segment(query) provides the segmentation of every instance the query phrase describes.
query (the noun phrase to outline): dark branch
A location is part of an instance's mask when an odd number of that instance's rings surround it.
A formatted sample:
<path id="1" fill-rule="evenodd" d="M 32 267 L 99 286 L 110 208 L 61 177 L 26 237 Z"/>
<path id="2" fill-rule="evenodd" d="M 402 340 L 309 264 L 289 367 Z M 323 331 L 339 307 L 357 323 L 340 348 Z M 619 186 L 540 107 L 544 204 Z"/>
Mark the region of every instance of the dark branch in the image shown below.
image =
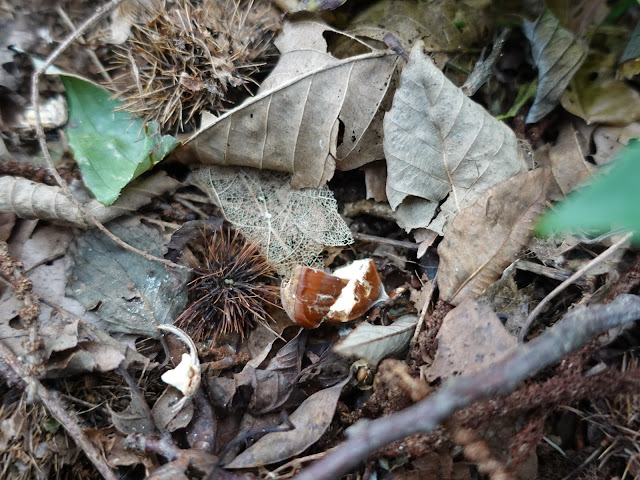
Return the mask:
<path id="1" fill-rule="evenodd" d="M 455 378 L 446 382 L 439 390 L 422 401 L 404 410 L 386 417 L 371 421 L 360 421 L 347 430 L 348 438 L 340 447 L 296 476 L 296 480 L 329 480 L 337 478 L 355 467 L 375 450 L 411 434 L 429 432 L 455 412 L 477 400 L 493 395 L 504 395 L 510 392 L 522 381 L 542 369 L 557 362 L 564 356 L 580 347 L 595 334 L 640 318 L 640 297 L 633 295 L 619 295 L 611 304 L 579 308 L 570 312 L 559 322 L 533 341 L 521 345 L 508 356 L 484 370 L 473 375 Z"/>

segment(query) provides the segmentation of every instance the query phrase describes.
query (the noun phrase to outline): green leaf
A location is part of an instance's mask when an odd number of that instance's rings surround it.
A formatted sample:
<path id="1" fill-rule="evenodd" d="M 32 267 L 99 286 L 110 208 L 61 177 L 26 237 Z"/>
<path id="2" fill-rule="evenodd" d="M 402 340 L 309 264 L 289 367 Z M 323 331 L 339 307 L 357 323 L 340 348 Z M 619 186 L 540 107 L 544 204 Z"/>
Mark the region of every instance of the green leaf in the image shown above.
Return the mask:
<path id="1" fill-rule="evenodd" d="M 121 103 L 111 98 L 108 92 L 95 84 L 71 75 L 59 75 L 66 89 L 69 105 L 69 121 L 66 129 L 70 147 L 83 175 L 84 183 L 100 202 L 106 205 L 112 204 L 118 197 L 122 189 L 131 181 L 154 166 L 179 144 L 171 135 L 159 136 L 157 123 L 152 122 L 144 126 L 142 119 L 132 118 L 129 113 L 115 111 Z"/>
<path id="2" fill-rule="evenodd" d="M 566 201 L 560 204 L 556 210 L 547 213 L 540 221 L 537 227 L 537 234 L 548 235 L 560 231 L 564 232 L 581 230 L 596 234 L 603 233 L 620 228 L 634 232 L 633 243 L 640 243 L 640 166 L 640 143 L 633 141 L 623 152 L 617 160 L 603 169 L 590 185 L 570 195 Z"/>

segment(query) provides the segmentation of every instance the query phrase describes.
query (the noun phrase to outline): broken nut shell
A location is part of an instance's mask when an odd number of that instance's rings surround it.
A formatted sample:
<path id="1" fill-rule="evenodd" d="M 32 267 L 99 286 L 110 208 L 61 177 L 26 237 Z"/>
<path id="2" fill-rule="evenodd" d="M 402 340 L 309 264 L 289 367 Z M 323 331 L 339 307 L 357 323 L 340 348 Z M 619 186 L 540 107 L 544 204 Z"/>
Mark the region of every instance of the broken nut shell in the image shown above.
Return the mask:
<path id="1" fill-rule="evenodd" d="M 289 280 L 284 282 L 281 288 L 281 299 L 284 309 L 292 320 L 297 324 L 305 328 L 316 328 L 325 321 L 332 323 L 346 322 L 357 319 L 366 313 L 372 305 L 382 298 L 386 297 L 380 277 L 372 260 L 367 259 L 354 262 L 337 270 L 332 274 L 304 266 L 297 266 Z"/>

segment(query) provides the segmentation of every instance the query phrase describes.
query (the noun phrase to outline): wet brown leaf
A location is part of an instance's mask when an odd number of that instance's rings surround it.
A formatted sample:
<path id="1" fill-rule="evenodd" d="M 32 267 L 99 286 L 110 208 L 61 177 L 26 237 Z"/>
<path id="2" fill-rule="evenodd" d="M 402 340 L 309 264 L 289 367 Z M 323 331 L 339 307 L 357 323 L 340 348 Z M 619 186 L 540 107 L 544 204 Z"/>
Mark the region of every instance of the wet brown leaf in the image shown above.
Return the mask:
<path id="1" fill-rule="evenodd" d="M 434 361 L 427 372 L 428 381 L 434 381 L 439 378 L 444 379 L 453 375 L 468 375 L 484 369 L 489 365 L 501 359 L 517 346 L 517 339 L 506 330 L 497 316 L 487 305 L 478 303 L 470 299 L 467 299 L 447 314 L 437 336 L 438 347 Z"/>
<path id="2" fill-rule="evenodd" d="M 189 424 L 194 414 L 194 406 L 192 401 L 188 400 L 178 411 L 174 407 L 183 397 L 180 391 L 173 387 L 169 386 L 155 402 L 151 411 L 155 424 L 161 432 L 167 431 L 172 432 L 185 427 Z"/>
<path id="3" fill-rule="evenodd" d="M 452 304 L 457 305 L 467 298 L 476 298 L 491 284 L 500 277 L 504 269 L 515 260 L 522 249 L 529 241 L 533 234 L 534 222 L 543 210 L 551 175 L 547 169 L 538 169 L 533 171 L 523 173 L 492 188 L 486 192 L 472 205 L 461 212 L 452 223 L 438 249 L 440 264 L 438 272 L 438 282 L 441 298 Z"/>
<path id="4" fill-rule="evenodd" d="M 275 432 L 267 434 L 225 466 L 227 468 L 247 468 L 275 463 L 289 458 L 300 453 L 313 444 L 321 437 L 331 422 L 343 387 L 348 379 L 332 387 L 319 391 L 308 398 L 291 414 L 290 419 L 296 429 L 284 432 Z"/>

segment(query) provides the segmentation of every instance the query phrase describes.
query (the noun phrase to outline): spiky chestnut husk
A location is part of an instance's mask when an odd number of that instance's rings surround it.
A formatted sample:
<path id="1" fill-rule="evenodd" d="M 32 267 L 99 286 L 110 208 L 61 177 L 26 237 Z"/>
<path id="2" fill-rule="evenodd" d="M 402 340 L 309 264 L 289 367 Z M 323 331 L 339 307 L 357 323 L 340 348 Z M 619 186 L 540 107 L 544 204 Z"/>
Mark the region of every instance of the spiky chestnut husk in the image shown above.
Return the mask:
<path id="1" fill-rule="evenodd" d="M 174 324 L 188 332 L 195 341 L 206 341 L 217 338 L 220 334 L 239 333 L 243 338 L 258 321 L 266 322 L 270 317 L 266 310 L 266 305 L 278 306 L 277 301 L 279 289 L 267 283 L 272 278 L 273 268 L 260 251 L 257 245 L 244 239 L 237 233 L 224 228 L 209 236 L 203 235 L 203 248 L 199 255 L 200 265 L 193 265 L 193 278 L 188 285 L 190 303 Z"/>
<path id="2" fill-rule="evenodd" d="M 252 78 L 266 62 L 267 58 L 274 52 L 271 41 L 280 26 L 280 19 L 270 2 L 263 0 L 178 0 L 165 10 L 158 11 L 156 17 L 145 25 L 133 25 L 129 39 L 115 50 L 114 67 L 122 71 L 109 86 L 123 103 L 123 109 L 149 121 L 154 120 L 160 124 L 162 131 L 181 130 L 188 124 L 193 125 L 202 111 L 219 112 L 236 100 L 244 90 L 249 91 L 248 83 L 256 83 Z"/>

